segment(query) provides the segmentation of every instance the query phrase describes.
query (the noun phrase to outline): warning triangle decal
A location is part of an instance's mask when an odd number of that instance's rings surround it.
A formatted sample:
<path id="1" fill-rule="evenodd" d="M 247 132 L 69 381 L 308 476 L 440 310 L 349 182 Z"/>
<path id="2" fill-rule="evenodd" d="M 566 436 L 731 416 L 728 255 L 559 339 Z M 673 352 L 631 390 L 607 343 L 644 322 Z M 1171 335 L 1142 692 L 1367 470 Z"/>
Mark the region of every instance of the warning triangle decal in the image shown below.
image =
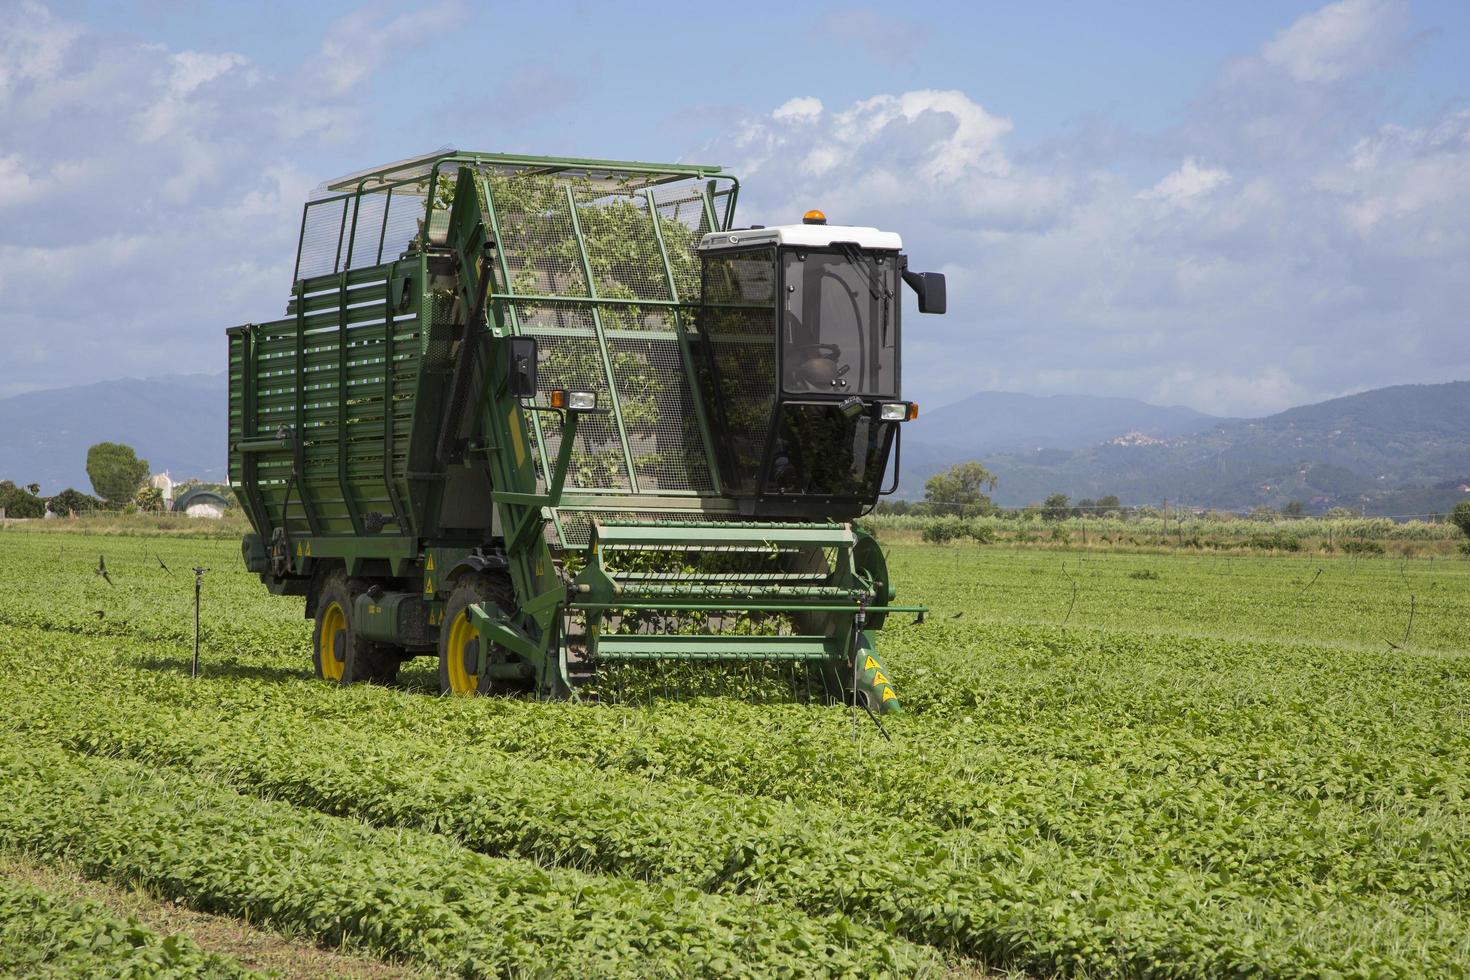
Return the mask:
<path id="1" fill-rule="evenodd" d="M 864 670 L 875 670 L 879 668 L 879 664 L 877 662 L 872 656 L 867 656 L 864 666 Z"/>
<path id="2" fill-rule="evenodd" d="M 889 679 L 880 670 L 875 673 L 872 681 L 874 685 L 886 685 L 890 684 Z"/>
<path id="3" fill-rule="evenodd" d="M 892 691 L 891 687 L 885 686 L 880 699 L 885 703 L 896 698 L 896 694 Z"/>
<path id="4" fill-rule="evenodd" d="M 426 561 L 425 568 L 427 571 L 431 571 L 435 570 L 434 556 L 433 556 L 432 551 L 428 556 Z"/>

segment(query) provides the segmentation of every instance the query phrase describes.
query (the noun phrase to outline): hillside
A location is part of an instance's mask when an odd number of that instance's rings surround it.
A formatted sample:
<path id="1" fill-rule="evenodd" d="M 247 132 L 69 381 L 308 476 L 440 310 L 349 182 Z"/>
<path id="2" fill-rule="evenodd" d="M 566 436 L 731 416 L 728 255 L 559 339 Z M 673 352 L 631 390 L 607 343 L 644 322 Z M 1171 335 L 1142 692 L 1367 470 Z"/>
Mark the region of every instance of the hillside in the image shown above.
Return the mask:
<path id="1" fill-rule="evenodd" d="M 39 482 L 45 495 L 70 487 L 91 492 L 84 465 L 88 446 L 101 441 L 118 441 L 132 445 L 156 473 L 167 469 L 174 477 L 218 481 L 225 480 L 227 413 L 225 380 L 223 374 L 168 375 L 149 379 L 125 379 L 24 394 L 0 400 L 0 477 L 21 484 Z"/>
<path id="2" fill-rule="evenodd" d="M 1395 386 L 1298 407 L 1261 419 L 1220 419 L 1181 407 L 1154 406 L 1134 399 L 985 392 L 926 414 L 905 429 L 902 496 L 919 498 L 926 477 L 956 462 L 979 458 L 1001 478 L 994 498 L 1005 506 L 1025 505 L 1058 490 L 1076 499 L 1116 493 L 1126 503 L 1171 503 L 1237 509 L 1301 500 L 1315 512 L 1342 504 L 1384 514 L 1441 511 L 1466 496 L 1458 488 L 1470 478 L 1470 381 L 1446 384 Z M 156 472 L 167 469 L 177 478 L 224 479 L 226 415 L 225 378 L 220 374 L 119 380 L 0 399 L 0 479 L 40 483 L 48 495 L 70 486 L 90 490 L 84 463 L 87 446 L 106 439 L 132 444 Z"/>
<path id="3" fill-rule="evenodd" d="M 1169 438 L 1193 434 L 1225 420 L 1181 406 L 1159 406 L 1129 398 L 1076 395 L 1036 396 L 1014 392 L 982 391 L 953 404 L 925 413 L 905 431 L 905 451 L 967 454 L 1052 448 L 1077 449 L 1103 442 L 1128 432 L 1138 432 L 1154 438 Z"/>
<path id="4" fill-rule="evenodd" d="M 1058 490 L 1076 498 L 1112 493 L 1129 503 L 1157 503 L 1165 499 L 1183 504 L 1234 509 L 1302 500 L 1313 511 L 1335 506 L 1362 506 L 1372 513 L 1404 513 L 1404 505 L 1419 510 L 1442 510 L 1466 496 L 1458 487 L 1470 477 L 1470 381 L 1443 384 L 1395 386 L 1295 408 L 1262 419 L 1227 421 L 1198 433 L 1147 445 L 1100 444 L 1082 449 L 1044 449 L 980 457 L 1000 478 L 996 501 L 1008 505 L 1025 504 Z"/>

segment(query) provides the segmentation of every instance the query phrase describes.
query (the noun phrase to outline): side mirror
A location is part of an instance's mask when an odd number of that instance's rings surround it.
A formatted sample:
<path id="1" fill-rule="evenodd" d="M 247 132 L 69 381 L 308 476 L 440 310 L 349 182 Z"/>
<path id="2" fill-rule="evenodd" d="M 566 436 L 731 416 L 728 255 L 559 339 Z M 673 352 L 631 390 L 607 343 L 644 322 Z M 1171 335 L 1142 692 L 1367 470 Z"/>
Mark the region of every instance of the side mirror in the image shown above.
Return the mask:
<path id="1" fill-rule="evenodd" d="M 508 376 L 507 383 L 510 395 L 516 398 L 534 398 L 537 393 L 537 340 L 533 337 L 516 336 L 507 338 L 508 350 Z"/>
<path id="2" fill-rule="evenodd" d="M 917 273 L 904 269 L 903 280 L 916 292 L 920 313 L 945 314 L 947 307 L 945 275 L 941 273 Z"/>

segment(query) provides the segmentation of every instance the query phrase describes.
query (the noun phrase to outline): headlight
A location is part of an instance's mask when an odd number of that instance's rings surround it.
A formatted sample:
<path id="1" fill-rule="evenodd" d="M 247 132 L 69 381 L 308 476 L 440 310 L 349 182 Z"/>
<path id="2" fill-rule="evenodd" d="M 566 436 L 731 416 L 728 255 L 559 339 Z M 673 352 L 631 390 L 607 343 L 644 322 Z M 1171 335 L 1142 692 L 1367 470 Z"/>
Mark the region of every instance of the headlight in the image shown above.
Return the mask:
<path id="1" fill-rule="evenodd" d="M 905 421 L 909 416 L 909 403 L 901 402 L 881 404 L 880 419 L 886 421 Z"/>
<path id="2" fill-rule="evenodd" d="M 574 411 L 590 411 L 597 408 L 597 396 L 595 391 L 568 391 L 567 396 L 567 409 Z"/>

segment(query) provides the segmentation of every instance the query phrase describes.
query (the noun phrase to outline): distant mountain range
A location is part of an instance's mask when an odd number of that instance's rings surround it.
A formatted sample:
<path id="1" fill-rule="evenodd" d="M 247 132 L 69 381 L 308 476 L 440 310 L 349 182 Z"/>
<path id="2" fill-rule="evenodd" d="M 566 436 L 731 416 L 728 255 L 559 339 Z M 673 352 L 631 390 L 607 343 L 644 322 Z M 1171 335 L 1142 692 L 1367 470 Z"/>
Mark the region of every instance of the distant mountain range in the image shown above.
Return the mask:
<path id="1" fill-rule="evenodd" d="M 163 376 L 149 379 L 128 379 L 22 394 L 0 400 L 0 479 L 9 479 L 18 484 L 41 483 L 43 496 L 71 487 L 90 493 L 92 489 L 85 468 L 87 448 L 100 441 L 117 441 L 133 446 L 155 473 L 167 470 L 175 479 L 194 478 L 214 483 L 226 480 L 227 387 L 224 373 Z"/>
<path id="2" fill-rule="evenodd" d="M 978 458 L 1000 478 L 994 496 L 1003 506 L 1025 505 L 1059 490 L 1075 499 L 1113 494 L 1129 504 L 1168 502 L 1235 509 L 1299 500 L 1316 512 L 1332 506 L 1364 507 L 1369 513 L 1424 513 L 1444 510 L 1470 495 L 1459 488 L 1470 483 L 1470 382 L 1390 387 L 1300 407 L 1261 419 L 1223 419 L 1178 406 L 1159 406 L 1124 398 L 981 392 L 906 424 L 902 450 L 902 497 L 921 498 L 925 478 L 957 462 Z M 44 495 L 72 486 L 90 492 L 84 464 L 87 447 L 102 440 L 128 442 L 159 472 L 218 483 L 226 478 L 227 381 L 222 373 L 121 380 L 0 398 L 0 479 L 41 483 Z"/>
<path id="3" fill-rule="evenodd" d="M 1174 503 L 1235 509 L 1300 501 L 1312 512 L 1335 506 L 1363 507 L 1369 513 L 1439 513 L 1470 494 L 1459 488 L 1470 483 L 1470 382 L 1395 386 L 1299 407 L 1260 419 L 1222 419 L 1120 399 L 1052 399 L 987 392 L 931 413 L 932 430 L 914 422 L 904 442 L 905 494 L 920 497 L 924 478 L 960 460 L 978 458 L 1000 478 L 994 497 L 1002 505 L 1023 505 L 1059 491 L 1077 498 L 1115 494 L 1126 503 Z M 1023 446 L 1001 442 L 1017 429 L 1016 416 L 1033 418 Z M 1050 422 L 1056 413 L 1084 415 L 1087 421 Z M 998 426 L 984 420 L 988 412 L 1006 421 Z"/>

